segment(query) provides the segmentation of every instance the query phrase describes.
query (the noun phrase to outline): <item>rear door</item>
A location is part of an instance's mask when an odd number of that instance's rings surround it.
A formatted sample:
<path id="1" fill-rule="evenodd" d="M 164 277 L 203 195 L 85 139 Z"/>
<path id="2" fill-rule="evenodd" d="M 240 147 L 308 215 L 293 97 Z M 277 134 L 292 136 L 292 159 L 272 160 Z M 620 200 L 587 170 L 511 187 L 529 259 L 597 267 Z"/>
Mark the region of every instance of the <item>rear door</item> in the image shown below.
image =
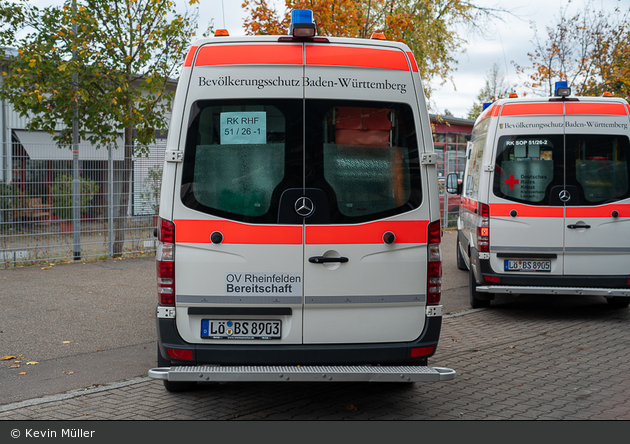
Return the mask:
<path id="1" fill-rule="evenodd" d="M 563 275 L 564 233 L 564 204 L 557 196 L 564 187 L 564 125 L 563 104 L 556 102 L 547 103 L 523 103 L 505 104 L 500 111 L 496 136 L 495 165 L 489 199 L 490 205 L 490 240 L 491 264 L 494 271 L 502 273 L 542 273 L 552 275 Z"/>
<path id="2" fill-rule="evenodd" d="M 630 262 L 630 243 L 627 238 L 630 231 L 630 143 L 628 137 L 630 124 L 627 108 L 619 103 L 567 102 L 566 107 L 566 145 L 567 161 L 566 166 L 567 188 L 572 194 L 567 202 L 565 226 L 565 261 L 564 272 L 568 275 L 627 275 Z"/>
<path id="3" fill-rule="evenodd" d="M 303 188 L 303 45 L 299 44 L 252 41 L 212 44 L 201 47 L 186 60 L 192 71 L 180 144 L 185 147 L 184 159 L 177 173 L 173 214 L 176 231 L 175 261 L 177 322 L 178 333 L 189 343 L 232 343 L 235 338 L 244 344 L 262 343 L 300 344 L 302 339 L 303 275 L 303 227 L 301 219 L 287 221 L 286 214 L 294 214 L 293 203 L 282 199 L 285 192 Z"/>
<path id="4" fill-rule="evenodd" d="M 312 211 L 305 220 L 303 343 L 362 343 L 409 341 L 420 336 L 425 323 L 427 252 L 427 230 L 429 218 L 429 201 L 422 196 L 428 185 L 420 163 L 423 136 L 428 130 L 428 122 L 422 122 L 417 114 L 418 104 L 424 106 L 424 97 L 416 97 L 414 85 L 419 79 L 414 63 L 400 48 L 331 44 L 305 44 L 305 195 L 310 199 L 304 212 Z"/>

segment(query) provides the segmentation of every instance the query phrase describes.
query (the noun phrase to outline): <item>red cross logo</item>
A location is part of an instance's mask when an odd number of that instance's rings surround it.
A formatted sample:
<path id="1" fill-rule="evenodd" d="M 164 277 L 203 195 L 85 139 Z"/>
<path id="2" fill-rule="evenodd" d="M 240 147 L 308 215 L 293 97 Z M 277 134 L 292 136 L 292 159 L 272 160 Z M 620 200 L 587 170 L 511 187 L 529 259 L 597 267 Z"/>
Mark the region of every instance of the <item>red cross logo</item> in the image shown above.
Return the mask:
<path id="1" fill-rule="evenodd" d="M 514 178 L 514 175 L 509 175 L 509 179 L 507 179 L 503 182 L 508 185 L 509 185 L 509 189 L 514 189 L 514 185 L 519 184 L 519 180 Z"/>

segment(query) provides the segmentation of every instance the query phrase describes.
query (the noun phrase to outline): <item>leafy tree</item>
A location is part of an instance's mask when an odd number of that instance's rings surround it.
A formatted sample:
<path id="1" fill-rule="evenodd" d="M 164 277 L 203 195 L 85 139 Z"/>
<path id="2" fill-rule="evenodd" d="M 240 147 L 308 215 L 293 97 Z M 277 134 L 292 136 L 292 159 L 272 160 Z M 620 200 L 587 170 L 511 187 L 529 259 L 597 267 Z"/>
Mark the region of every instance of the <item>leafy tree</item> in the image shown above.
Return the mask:
<path id="1" fill-rule="evenodd" d="M 196 5 L 182 14 L 178 13 L 172 0 L 78 0 L 76 9 L 72 7 L 72 1 L 66 0 L 62 7 L 50 6 L 40 9 L 23 0 L 16 2 L 0 2 L 0 23 L 4 22 L 0 38 L 3 45 L 17 47 L 18 57 L 11 58 L 0 89 L 0 97 L 8 102 L 23 116 L 29 116 L 28 130 L 43 130 L 52 134 L 62 123 L 62 130 L 54 139 L 61 145 L 71 144 L 74 104 L 79 106 L 79 138 L 97 144 L 112 143 L 124 132 L 125 154 L 124 173 L 119 214 L 116 219 L 114 253 L 121 254 L 124 240 L 124 224 L 135 132 L 136 149 L 142 152 L 147 144 L 155 141 L 155 130 L 166 128 L 164 115 L 171 102 L 171 94 L 165 89 L 169 78 L 176 74 L 196 27 L 198 11 Z M 197 4 L 199 0 L 186 0 L 189 7 Z M 78 75 L 78 86 L 74 84 L 74 74 Z"/>
<path id="2" fill-rule="evenodd" d="M 389 40 L 403 41 L 411 48 L 419 67 L 421 77 L 426 81 L 425 87 L 427 94 L 431 94 L 428 81 L 434 78 L 440 78 L 443 83 L 447 81 L 456 63 L 455 54 L 462 49 L 465 40 L 459 36 L 455 26 L 462 25 L 479 30 L 476 26 L 485 19 L 496 17 L 505 11 L 499 9 L 483 8 L 464 0 L 285 0 L 285 13 L 282 17 L 266 0 L 244 0 L 243 6 L 249 14 L 243 25 L 247 34 L 258 34 L 277 35 L 286 33 L 290 23 L 290 12 L 294 9 L 312 9 L 319 35 L 365 38 L 370 37 L 373 32 L 383 32 Z"/>
<path id="3" fill-rule="evenodd" d="M 612 13 L 597 11 L 588 5 L 581 11 L 569 17 L 567 8 L 561 9 L 555 25 L 546 27 L 546 37 L 543 41 L 538 35 L 535 27 L 535 36 L 533 40 L 534 50 L 528 54 L 531 66 L 516 66 L 517 72 L 527 74 L 528 78 L 523 84 L 532 91 L 548 95 L 553 95 L 555 82 L 559 80 L 566 80 L 576 94 L 600 94 L 606 90 L 625 98 L 630 97 L 630 86 L 628 61 L 630 61 L 630 8 L 623 12 L 618 8 Z"/>
<path id="4" fill-rule="evenodd" d="M 504 75 L 500 67 L 497 63 L 494 63 L 492 69 L 486 73 L 485 85 L 480 91 L 476 101 L 471 109 L 468 113 L 467 118 L 474 120 L 480 115 L 483 109 L 483 104 L 487 102 L 492 102 L 505 97 L 509 94 L 509 88 Z"/>

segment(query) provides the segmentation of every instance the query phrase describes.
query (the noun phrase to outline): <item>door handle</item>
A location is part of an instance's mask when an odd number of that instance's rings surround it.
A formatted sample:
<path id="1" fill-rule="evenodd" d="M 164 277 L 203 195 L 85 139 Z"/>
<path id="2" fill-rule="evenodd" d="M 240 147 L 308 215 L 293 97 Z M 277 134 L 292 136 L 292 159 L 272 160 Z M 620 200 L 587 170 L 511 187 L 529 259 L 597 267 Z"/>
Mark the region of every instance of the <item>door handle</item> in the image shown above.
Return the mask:
<path id="1" fill-rule="evenodd" d="M 567 228 L 572 229 L 581 229 L 579 228 L 587 229 L 592 227 L 589 225 L 584 225 L 570 224 L 572 225 L 568 225 Z"/>
<path id="2" fill-rule="evenodd" d="M 346 257 L 329 257 L 319 256 L 309 257 L 309 262 L 318 264 L 325 263 L 343 263 L 348 262 L 348 258 Z"/>

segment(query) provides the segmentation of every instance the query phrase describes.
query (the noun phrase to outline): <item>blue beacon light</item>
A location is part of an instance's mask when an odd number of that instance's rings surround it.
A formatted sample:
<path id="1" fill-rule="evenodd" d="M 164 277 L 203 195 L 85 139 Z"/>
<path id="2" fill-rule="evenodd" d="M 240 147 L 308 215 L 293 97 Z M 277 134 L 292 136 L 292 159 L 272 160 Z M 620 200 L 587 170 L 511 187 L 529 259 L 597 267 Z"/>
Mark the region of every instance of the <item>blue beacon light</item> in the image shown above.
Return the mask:
<path id="1" fill-rule="evenodd" d="M 313 37 L 315 34 L 315 24 L 313 20 L 313 13 L 311 10 L 303 9 L 297 9 L 292 11 L 291 16 L 291 24 L 289 30 L 289 34 L 295 37 Z"/>

